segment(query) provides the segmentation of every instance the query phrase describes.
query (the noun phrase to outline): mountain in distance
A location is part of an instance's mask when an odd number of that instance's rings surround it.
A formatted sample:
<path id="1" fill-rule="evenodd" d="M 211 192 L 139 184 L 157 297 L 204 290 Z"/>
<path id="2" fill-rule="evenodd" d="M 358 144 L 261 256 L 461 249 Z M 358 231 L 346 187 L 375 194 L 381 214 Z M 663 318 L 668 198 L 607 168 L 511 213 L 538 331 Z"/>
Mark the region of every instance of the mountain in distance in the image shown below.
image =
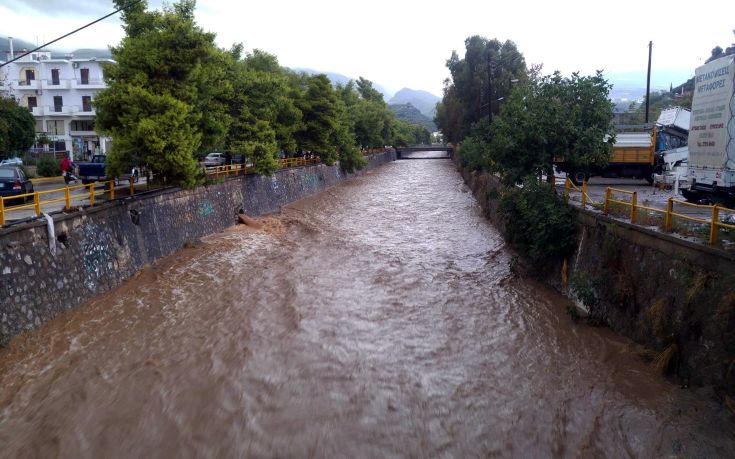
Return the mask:
<path id="1" fill-rule="evenodd" d="M 75 58 L 80 58 L 84 59 L 93 57 L 102 58 L 111 58 L 111 53 L 108 48 L 102 49 L 79 49 L 71 51 L 61 51 L 51 48 L 42 51 L 51 51 L 53 58 L 64 58 L 70 54 Z M 32 43 L 21 39 L 13 38 L 13 50 L 16 57 L 25 51 L 29 51 L 38 47 Z M 9 40 L 5 37 L 0 37 L 0 60 L 3 61 L 7 59 L 10 48 Z"/>
<path id="2" fill-rule="evenodd" d="M 426 91 L 420 90 L 415 90 L 408 88 L 403 88 L 388 101 L 388 104 L 393 105 L 404 105 L 409 103 L 432 121 L 436 111 L 436 103 L 442 99 Z"/>
<path id="3" fill-rule="evenodd" d="M 356 81 L 358 78 L 351 78 L 341 74 L 332 72 L 318 71 L 313 69 L 307 68 L 291 68 L 292 71 L 299 72 L 303 72 L 309 75 L 325 74 L 334 85 L 339 84 L 345 85 L 351 80 Z M 394 94 L 388 90 L 384 87 L 379 84 L 372 82 L 374 88 L 380 92 L 384 96 L 384 100 L 389 98 Z"/>
<path id="4" fill-rule="evenodd" d="M 605 73 L 605 77 L 613 86 L 609 96 L 614 101 L 630 101 L 630 102 L 642 100 L 645 96 L 646 90 L 646 71 L 633 71 L 631 72 L 613 72 Z M 667 70 L 653 70 L 651 76 L 651 91 L 669 90 L 671 85 L 676 86 L 688 80 L 694 74 L 694 69 L 689 70 L 683 69 L 671 69 Z"/>
<path id="5" fill-rule="evenodd" d="M 421 125 L 431 132 L 437 131 L 437 128 L 432 119 L 422 113 L 410 103 L 404 104 L 389 104 L 390 109 L 398 120 L 403 120 L 415 125 Z"/>

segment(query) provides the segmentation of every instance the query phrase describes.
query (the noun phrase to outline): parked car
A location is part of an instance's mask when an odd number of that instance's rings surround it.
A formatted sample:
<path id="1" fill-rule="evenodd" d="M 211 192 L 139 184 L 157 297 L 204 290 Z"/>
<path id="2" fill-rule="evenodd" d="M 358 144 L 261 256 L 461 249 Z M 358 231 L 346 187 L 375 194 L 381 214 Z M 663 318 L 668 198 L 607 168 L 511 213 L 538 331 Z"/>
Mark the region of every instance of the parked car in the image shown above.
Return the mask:
<path id="1" fill-rule="evenodd" d="M 15 157 L 14 158 L 10 158 L 0 161 L 0 166 L 19 166 L 23 165 L 23 162 L 21 158 Z"/>
<path id="2" fill-rule="evenodd" d="M 218 166 L 225 165 L 226 161 L 226 157 L 225 153 L 208 153 L 204 160 L 204 166 Z"/>
<path id="3" fill-rule="evenodd" d="M 84 184 L 91 183 L 97 181 L 104 181 L 109 180 L 106 175 L 106 155 L 95 155 L 90 162 L 81 162 L 78 166 L 78 175 Z"/>
<path id="4" fill-rule="evenodd" d="M 21 195 L 34 192 L 33 184 L 20 167 L 3 165 L 4 166 L 0 166 L 0 196 L 5 197 Z M 28 196 L 19 199 L 23 202 L 30 200 L 33 197 Z"/>
<path id="5" fill-rule="evenodd" d="M 106 166 L 106 155 L 95 155 L 90 162 L 83 162 L 78 164 L 78 175 L 84 184 L 91 183 L 97 181 L 107 181 L 112 179 L 107 177 Z M 130 177 L 133 177 L 135 183 L 139 182 L 140 172 L 137 167 L 131 167 L 130 172 L 115 178 L 117 183 L 125 183 L 129 181 Z"/>

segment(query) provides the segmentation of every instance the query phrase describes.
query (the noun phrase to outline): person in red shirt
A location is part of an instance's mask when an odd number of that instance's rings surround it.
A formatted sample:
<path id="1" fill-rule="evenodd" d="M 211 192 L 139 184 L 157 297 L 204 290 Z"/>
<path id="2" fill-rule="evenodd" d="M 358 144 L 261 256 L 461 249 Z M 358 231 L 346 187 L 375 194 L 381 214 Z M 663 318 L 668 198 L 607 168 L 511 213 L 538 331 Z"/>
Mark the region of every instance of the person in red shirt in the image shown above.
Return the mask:
<path id="1" fill-rule="evenodd" d="M 71 160 L 67 157 L 63 157 L 65 158 L 60 161 L 60 167 L 62 174 L 62 175 L 66 175 L 67 171 L 70 171 L 71 167 Z"/>

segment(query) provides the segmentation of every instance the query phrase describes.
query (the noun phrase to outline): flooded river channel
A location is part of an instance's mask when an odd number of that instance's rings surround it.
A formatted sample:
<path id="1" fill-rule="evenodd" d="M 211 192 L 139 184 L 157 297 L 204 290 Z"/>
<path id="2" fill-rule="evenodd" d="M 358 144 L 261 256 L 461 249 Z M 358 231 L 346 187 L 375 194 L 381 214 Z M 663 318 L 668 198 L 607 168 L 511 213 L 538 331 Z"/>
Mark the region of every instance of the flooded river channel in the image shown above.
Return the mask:
<path id="1" fill-rule="evenodd" d="M 13 341 L 0 352 L 0 457 L 687 457 L 734 457 L 735 425 L 731 416 L 708 397 L 711 392 L 682 389 L 658 376 L 625 348 L 628 342 L 608 330 L 573 324 L 564 310 L 569 301 L 542 285 L 513 277 L 509 268 L 512 255 L 495 229 L 484 218 L 449 160 L 397 161 L 316 196 L 287 206 L 280 215 L 260 219 L 262 229 L 237 226 L 154 264 L 118 288 Z"/>

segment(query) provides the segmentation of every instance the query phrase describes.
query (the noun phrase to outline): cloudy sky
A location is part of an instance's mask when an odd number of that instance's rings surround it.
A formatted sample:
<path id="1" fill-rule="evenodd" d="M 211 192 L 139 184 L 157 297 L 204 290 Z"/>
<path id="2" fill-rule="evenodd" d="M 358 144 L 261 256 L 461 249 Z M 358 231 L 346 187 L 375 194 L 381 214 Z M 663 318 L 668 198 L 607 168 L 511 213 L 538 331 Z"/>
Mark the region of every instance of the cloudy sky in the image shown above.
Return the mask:
<path id="1" fill-rule="evenodd" d="M 679 0 L 652 3 L 639 0 L 619 0 L 611 2 L 558 0 L 554 1 L 521 0 L 502 2 L 467 0 L 391 0 L 354 1 L 310 0 L 262 0 L 258 1 L 198 0 L 197 21 L 204 29 L 216 32 L 218 45 L 228 48 L 234 42 L 242 42 L 247 49 L 259 48 L 277 55 L 282 65 L 336 72 L 352 77 L 363 76 L 395 91 L 403 87 L 427 90 L 440 96 L 443 81 L 448 75 L 444 63 L 454 49 L 463 54 L 465 38 L 474 34 L 515 41 L 529 63 L 543 63 L 545 72 L 554 71 L 592 73 L 596 68 L 616 73 L 645 72 L 648 41 L 654 41 L 653 75 L 689 75 L 704 60 L 715 45 L 727 46 L 735 42 L 735 0 L 711 0 L 703 3 Z M 114 10 L 110 0 L 0 0 L 0 36 L 12 36 L 34 42 L 48 41 Z M 54 45 L 58 49 L 93 48 L 116 44 L 122 38 L 119 17 L 112 17 Z M 149 8 L 160 8 L 161 0 L 151 0 Z"/>

